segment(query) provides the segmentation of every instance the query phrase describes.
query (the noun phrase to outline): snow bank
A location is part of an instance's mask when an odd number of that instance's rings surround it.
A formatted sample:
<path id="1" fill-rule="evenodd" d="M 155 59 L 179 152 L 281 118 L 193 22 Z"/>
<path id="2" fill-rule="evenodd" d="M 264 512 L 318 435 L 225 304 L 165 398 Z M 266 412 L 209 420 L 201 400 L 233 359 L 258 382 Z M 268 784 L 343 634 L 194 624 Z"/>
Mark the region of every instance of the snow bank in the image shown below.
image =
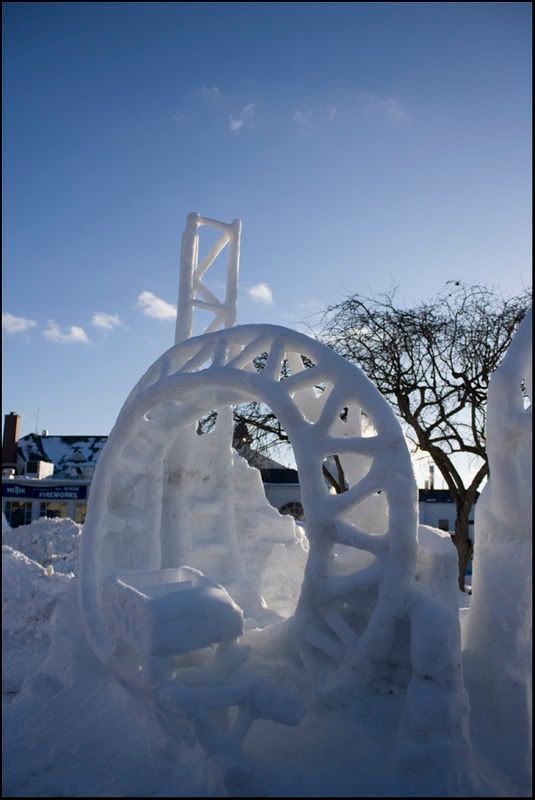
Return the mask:
<path id="1" fill-rule="evenodd" d="M 35 673 L 47 654 L 50 642 L 52 616 L 58 602 L 67 589 L 71 581 L 70 576 L 55 573 L 52 566 L 44 567 L 40 564 L 8 546 L 2 545 L 2 593 L 3 615 L 2 641 L 3 659 L 2 687 L 3 697 L 9 701 L 19 692 L 23 682 L 27 677 Z"/>
<path id="2" fill-rule="evenodd" d="M 186 717 L 177 717 L 173 733 L 181 739 L 180 746 L 163 731 L 154 714 L 121 687 L 95 657 L 83 637 L 77 598 L 77 580 L 62 576 L 68 585 L 55 611 L 51 625 L 51 646 L 39 669 L 26 679 L 19 693 L 4 710 L 4 749 L 3 796 L 57 797 L 108 796 L 219 796 L 221 792 L 217 770 L 207 762 L 203 750 L 197 743 Z M 28 574 L 24 581 L 28 589 Z"/>
<path id="3" fill-rule="evenodd" d="M 42 518 L 27 525 L 11 529 L 3 519 L 2 538 L 2 582 L 3 616 L 2 642 L 3 646 L 3 698 L 9 702 L 19 692 L 25 679 L 36 672 L 46 656 L 50 645 L 53 617 L 58 603 L 71 584 L 74 573 L 78 568 L 78 555 L 82 528 L 70 519 Z"/>
<path id="4" fill-rule="evenodd" d="M 82 527 L 68 518 L 51 518 L 42 517 L 28 525 L 20 526 L 14 529 L 8 528 L 2 528 L 2 543 L 14 549 L 23 553 L 29 558 L 44 566 L 53 566 L 55 572 L 65 573 L 78 572 L 78 557 Z"/>

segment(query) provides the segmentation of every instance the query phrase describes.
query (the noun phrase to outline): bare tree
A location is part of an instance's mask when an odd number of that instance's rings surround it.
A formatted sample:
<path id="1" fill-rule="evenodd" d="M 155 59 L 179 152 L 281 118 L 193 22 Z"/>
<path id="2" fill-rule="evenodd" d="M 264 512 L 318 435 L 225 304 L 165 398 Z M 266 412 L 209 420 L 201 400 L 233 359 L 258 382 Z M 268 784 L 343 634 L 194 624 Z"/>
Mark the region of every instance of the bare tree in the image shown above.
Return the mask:
<path id="1" fill-rule="evenodd" d="M 395 291 L 372 298 L 355 294 L 326 310 L 321 338 L 343 357 L 359 365 L 387 399 L 391 401 L 405 425 L 408 437 L 416 448 L 429 454 L 443 476 L 456 506 L 455 532 L 451 537 L 458 551 L 460 589 L 464 591 L 464 576 L 473 552 L 469 531 L 469 514 L 488 469 L 485 444 L 485 417 L 487 390 L 490 378 L 510 344 L 513 334 L 531 302 L 530 291 L 506 300 L 485 286 L 470 286 L 458 281 L 449 281 L 436 296 L 409 309 L 400 307 L 395 300 Z M 457 457 L 461 453 L 471 454 L 477 462 L 477 471 L 467 486 L 459 472 Z"/>

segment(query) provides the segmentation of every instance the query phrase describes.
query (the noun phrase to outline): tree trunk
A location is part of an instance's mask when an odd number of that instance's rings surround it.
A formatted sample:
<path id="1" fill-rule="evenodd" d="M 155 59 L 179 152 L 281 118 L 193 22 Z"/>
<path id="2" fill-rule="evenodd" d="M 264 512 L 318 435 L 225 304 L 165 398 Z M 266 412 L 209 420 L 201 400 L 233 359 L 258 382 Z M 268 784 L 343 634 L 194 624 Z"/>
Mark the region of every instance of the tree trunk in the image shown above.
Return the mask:
<path id="1" fill-rule="evenodd" d="M 465 503 L 457 507 L 457 514 L 455 522 L 455 533 L 451 538 L 457 550 L 459 567 L 458 582 L 461 591 L 465 592 L 465 573 L 473 553 L 473 543 L 469 536 L 469 517 L 472 503 Z"/>

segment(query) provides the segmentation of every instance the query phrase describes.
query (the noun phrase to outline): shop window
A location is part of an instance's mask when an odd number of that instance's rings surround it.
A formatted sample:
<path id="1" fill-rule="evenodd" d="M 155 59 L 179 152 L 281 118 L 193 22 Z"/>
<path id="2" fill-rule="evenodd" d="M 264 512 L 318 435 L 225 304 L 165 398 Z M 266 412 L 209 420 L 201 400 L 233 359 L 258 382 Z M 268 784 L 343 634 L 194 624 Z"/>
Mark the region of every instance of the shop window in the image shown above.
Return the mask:
<path id="1" fill-rule="evenodd" d="M 441 530 L 445 531 L 449 531 L 449 523 L 448 519 L 439 519 L 438 522 L 438 528 Z"/>
<path id="2" fill-rule="evenodd" d="M 278 512 L 282 515 L 289 515 L 293 516 L 295 520 L 300 521 L 304 519 L 304 512 L 302 504 L 299 502 L 289 502 L 281 507 Z"/>
<path id="3" fill-rule="evenodd" d="M 87 510 L 87 504 L 80 502 L 75 503 L 75 508 L 74 521 L 78 524 L 83 524 L 85 521 Z"/>
<path id="4" fill-rule="evenodd" d="M 5 515 L 9 525 L 13 528 L 23 525 L 30 524 L 32 519 L 32 502 L 8 501 L 5 505 Z"/>
<path id="5" fill-rule="evenodd" d="M 68 515 L 68 502 L 62 502 L 52 501 L 50 502 L 42 502 L 40 505 L 40 517 L 55 518 L 66 518 Z"/>

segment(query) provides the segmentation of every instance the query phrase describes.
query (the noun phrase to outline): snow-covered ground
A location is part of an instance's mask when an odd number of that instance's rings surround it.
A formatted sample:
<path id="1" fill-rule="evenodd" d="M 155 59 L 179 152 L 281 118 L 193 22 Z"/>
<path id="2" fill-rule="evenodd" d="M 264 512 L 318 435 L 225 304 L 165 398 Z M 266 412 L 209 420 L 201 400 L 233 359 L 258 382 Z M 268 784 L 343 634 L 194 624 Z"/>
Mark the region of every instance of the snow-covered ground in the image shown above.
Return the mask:
<path id="1" fill-rule="evenodd" d="M 55 520 L 43 518 L 29 525 L 12 529 L 3 523 L 2 534 L 2 589 L 3 611 L 2 641 L 3 661 L 2 679 L 3 701 L 8 702 L 19 692 L 24 680 L 35 672 L 47 655 L 50 642 L 53 614 L 59 600 L 67 590 L 74 577 L 73 569 L 77 567 L 78 548 L 81 528 L 69 519 Z"/>
<path id="2" fill-rule="evenodd" d="M 72 631 L 80 627 L 75 573 L 82 528 L 69 520 L 40 520 L 27 526 L 3 530 L 3 676 L 5 796 L 262 796 L 433 796 L 428 782 L 421 785 L 410 775 L 400 778 L 395 769 L 395 734 L 402 712 L 402 697 L 389 694 L 356 697 L 353 703 L 325 714 L 311 710 L 297 728 L 260 720 L 253 726 L 243 750 L 255 770 L 238 769 L 223 784 L 222 768 L 215 759 L 209 759 L 189 734 L 184 720 L 184 737 L 178 749 L 172 753 L 155 719 L 112 679 L 90 652 L 82 637 L 72 642 Z M 471 721 L 477 729 L 474 754 L 476 769 L 473 796 L 529 796 L 529 788 L 517 785 L 500 769 L 499 736 L 485 728 L 485 717 Z M 88 696 L 79 677 L 80 669 L 92 671 L 91 692 Z M 26 729 L 24 708 L 39 707 L 40 713 L 31 715 L 32 730 Z M 78 673 L 77 680 L 61 673 L 69 663 Z M 470 595 L 463 595 L 460 604 L 466 614 Z"/>

